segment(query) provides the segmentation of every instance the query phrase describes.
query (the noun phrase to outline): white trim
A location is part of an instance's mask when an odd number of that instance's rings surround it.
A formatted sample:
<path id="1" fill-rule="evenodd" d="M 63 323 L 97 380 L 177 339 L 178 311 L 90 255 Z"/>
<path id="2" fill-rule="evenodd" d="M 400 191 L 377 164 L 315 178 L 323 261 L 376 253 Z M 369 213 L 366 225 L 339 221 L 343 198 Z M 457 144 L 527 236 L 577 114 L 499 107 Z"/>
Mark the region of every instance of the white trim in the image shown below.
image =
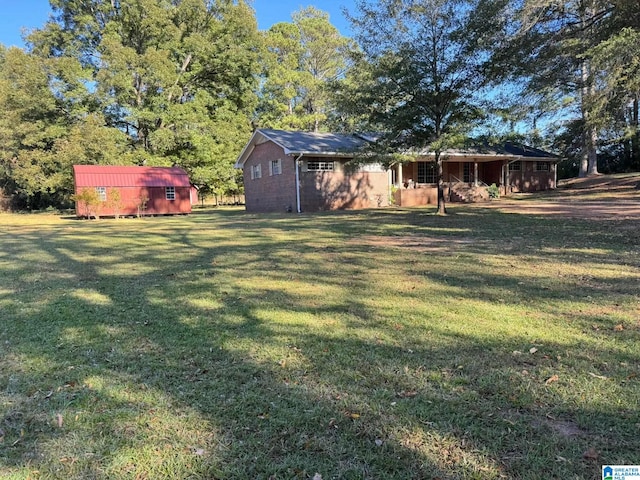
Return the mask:
<path id="1" fill-rule="evenodd" d="M 296 197 L 297 209 L 297 213 L 301 213 L 300 187 L 300 176 L 299 172 L 300 166 L 300 162 L 303 155 L 304 154 L 300 154 L 297 158 L 294 159 L 295 165 L 296 188 Z"/>
<path id="2" fill-rule="evenodd" d="M 279 158 L 278 159 L 269 161 L 269 176 L 280 175 L 282 174 L 282 160 L 283 159 Z M 278 167 L 274 170 L 274 165 Z"/>

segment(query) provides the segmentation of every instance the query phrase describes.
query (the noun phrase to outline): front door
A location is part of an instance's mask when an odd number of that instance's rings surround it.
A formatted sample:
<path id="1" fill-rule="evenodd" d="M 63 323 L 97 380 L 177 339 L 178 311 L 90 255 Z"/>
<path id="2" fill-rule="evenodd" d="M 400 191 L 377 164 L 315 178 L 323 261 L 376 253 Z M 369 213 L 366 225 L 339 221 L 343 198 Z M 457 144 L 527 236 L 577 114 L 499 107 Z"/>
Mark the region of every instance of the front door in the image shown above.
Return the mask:
<path id="1" fill-rule="evenodd" d="M 474 182 L 474 164 L 471 162 L 465 162 L 463 165 L 463 182 L 470 183 Z"/>

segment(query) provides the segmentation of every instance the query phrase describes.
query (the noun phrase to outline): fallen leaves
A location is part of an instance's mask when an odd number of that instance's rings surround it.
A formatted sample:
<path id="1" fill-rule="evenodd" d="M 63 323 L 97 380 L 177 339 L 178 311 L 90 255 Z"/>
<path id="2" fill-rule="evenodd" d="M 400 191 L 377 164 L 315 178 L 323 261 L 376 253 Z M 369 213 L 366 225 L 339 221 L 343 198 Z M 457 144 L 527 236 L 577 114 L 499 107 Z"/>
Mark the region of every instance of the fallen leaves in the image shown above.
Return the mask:
<path id="1" fill-rule="evenodd" d="M 400 398 L 412 398 L 418 395 L 418 392 L 414 390 L 404 390 L 399 392 L 398 393 L 397 391 L 396 396 Z"/>
<path id="2" fill-rule="evenodd" d="M 583 458 L 586 460 L 597 460 L 599 457 L 599 453 L 592 447 L 591 446 L 588 450 L 583 453 Z"/>
<path id="3" fill-rule="evenodd" d="M 554 374 L 545 381 L 546 386 L 547 385 L 557 382 L 559 380 L 559 376 L 556 374 Z"/>

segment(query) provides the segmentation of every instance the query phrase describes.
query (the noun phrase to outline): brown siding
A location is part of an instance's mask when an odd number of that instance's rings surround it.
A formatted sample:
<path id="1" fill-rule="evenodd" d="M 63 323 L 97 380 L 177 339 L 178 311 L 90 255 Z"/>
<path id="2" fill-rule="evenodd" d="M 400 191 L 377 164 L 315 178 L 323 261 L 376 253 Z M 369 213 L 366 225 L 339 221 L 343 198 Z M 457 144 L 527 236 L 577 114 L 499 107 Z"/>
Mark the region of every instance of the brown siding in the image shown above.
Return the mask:
<path id="1" fill-rule="evenodd" d="M 277 212 L 296 211 L 295 170 L 295 162 L 293 158 L 285 156 L 283 149 L 272 142 L 268 142 L 257 145 L 245 163 L 243 170 L 246 208 L 247 212 Z M 282 174 L 269 176 L 269 162 L 281 159 Z M 262 178 L 251 180 L 251 170 L 253 165 L 261 164 Z"/>

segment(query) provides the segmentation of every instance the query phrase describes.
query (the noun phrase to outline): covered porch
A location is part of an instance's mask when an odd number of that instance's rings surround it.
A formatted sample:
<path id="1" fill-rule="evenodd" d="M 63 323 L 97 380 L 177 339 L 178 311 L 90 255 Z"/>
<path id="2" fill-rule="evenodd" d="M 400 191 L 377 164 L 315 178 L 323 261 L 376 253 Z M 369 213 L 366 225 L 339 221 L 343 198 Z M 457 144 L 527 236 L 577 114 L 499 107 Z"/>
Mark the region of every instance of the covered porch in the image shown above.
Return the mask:
<path id="1" fill-rule="evenodd" d="M 443 161 L 443 177 L 445 198 L 449 201 L 458 202 L 474 202 L 488 200 L 487 188 L 493 184 L 499 187 L 501 195 L 507 195 L 511 190 L 509 186 L 509 163 L 516 160 L 512 158 L 492 158 L 448 158 Z M 436 164 L 430 159 L 419 160 L 411 163 L 395 165 L 391 172 L 390 182 L 393 187 L 395 203 L 399 206 L 413 206 L 437 203 L 437 184 L 438 178 Z"/>

